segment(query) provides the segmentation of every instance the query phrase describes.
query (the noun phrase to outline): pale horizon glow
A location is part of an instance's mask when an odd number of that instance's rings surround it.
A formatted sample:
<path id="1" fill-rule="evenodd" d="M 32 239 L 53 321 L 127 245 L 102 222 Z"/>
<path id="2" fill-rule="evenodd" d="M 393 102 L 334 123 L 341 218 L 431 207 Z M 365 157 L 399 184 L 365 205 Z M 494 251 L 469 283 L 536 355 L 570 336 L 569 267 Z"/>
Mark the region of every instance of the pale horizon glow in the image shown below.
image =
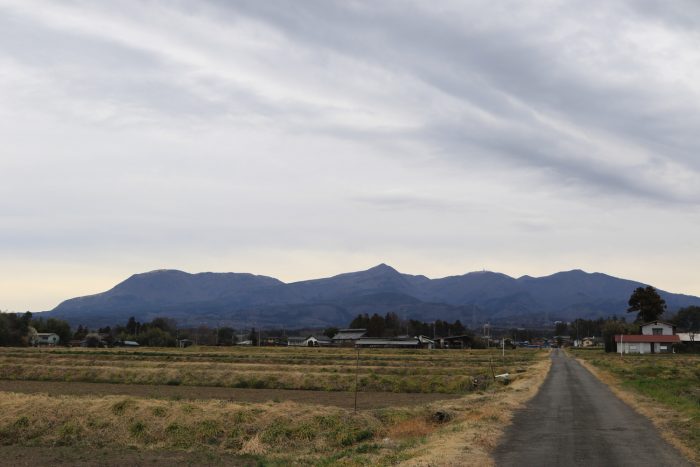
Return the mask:
<path id="1" fill-rule="evenodd" d="M 700 295 L 700 157 L 700 4 L 691 0 L 504 2 L 469 1 L 421 2 L 245 1 L 107 2 L 28 0 L 0 0 L 0 302 L 0 310 L 43 312 L 72 297 L 105 291 L 133 274 L 157 269 L 255 273 L 290 282 L 331 276 L 387 263 L 401 272 L 437 278 L 485 269 L 516 277 L 579 269 L 639 281 L 670 292 Z"/>

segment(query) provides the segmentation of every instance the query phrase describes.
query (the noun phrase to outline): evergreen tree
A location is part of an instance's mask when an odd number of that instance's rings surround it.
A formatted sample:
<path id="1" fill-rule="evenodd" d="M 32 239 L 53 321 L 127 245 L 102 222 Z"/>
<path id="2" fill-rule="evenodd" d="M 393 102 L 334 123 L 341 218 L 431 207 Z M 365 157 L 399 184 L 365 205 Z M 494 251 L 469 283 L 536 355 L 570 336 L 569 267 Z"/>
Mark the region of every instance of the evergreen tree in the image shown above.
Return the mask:
<path id="1" fill-rule="evenodd" d="M 629 300 L 627 312 L 637 312 L 637 316 L 636 321 L 643 323 L 654 321 L 659 319 L 666 309 L 666 303 L 657 292 L 655 288 L 651 286 L 647 286 L 646 288 L 640 287 L 633 292 Z"/>

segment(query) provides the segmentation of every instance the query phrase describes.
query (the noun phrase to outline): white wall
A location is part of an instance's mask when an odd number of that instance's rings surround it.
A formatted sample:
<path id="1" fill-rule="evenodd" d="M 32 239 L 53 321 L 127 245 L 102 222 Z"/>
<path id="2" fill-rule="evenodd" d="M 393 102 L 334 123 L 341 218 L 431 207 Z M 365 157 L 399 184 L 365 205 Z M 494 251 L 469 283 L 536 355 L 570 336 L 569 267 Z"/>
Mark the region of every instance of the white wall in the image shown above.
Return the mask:
<path id="1" fill-rule="evenodd" d="M 653 328 L 662 328 L 662 335 L 673 335 L 673 327 L 664 323 L 659 323 L 657 324 L 651 323 L 646 325 L 642 326 L 642 335 L 653 335 Z"/>
<path id="2" fill-rule="evenodd" d="M 617 342 L 617 353 L 620 353 L 622 345 L 622 353 L 641 353 L 646 354 L 651 353 L 651 343 L 632 343 L 624 342 L 624 338 L 622 343 Z"/>

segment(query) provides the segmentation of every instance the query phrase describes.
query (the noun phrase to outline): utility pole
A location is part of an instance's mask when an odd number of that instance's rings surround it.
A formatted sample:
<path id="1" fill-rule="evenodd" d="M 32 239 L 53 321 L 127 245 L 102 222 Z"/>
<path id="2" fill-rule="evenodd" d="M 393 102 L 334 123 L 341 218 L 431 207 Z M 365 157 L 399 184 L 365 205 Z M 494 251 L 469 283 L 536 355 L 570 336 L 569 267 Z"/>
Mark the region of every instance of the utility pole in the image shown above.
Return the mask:
<path id="1" fill-rule="evenodd" d="M 357 397 L 358 389 L 359 367 L 359 363 L 360 349 L 361 348 L 357 347 L 356 372 L 355 377 L 354 398 L 354 412 L 356 415 L 357 411 Z"/>
<path id="2" fill-rule="evenodd" d="M 620 355 L 622 358 L 623 354 L 623 338 L 624 334 L 621 333 L 620 336 Z"/>

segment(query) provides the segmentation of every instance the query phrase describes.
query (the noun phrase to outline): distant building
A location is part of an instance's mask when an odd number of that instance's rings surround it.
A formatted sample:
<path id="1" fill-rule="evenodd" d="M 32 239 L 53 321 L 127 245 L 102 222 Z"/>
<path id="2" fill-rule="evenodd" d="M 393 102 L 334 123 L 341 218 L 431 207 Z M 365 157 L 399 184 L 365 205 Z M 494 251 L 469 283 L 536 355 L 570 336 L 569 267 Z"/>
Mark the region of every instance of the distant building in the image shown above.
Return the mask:
<path id="1" fill-rule="evenodd" d="M 414 337 L 402 336 L 404 337 L 388 338 L 370 338 L 364 337 L 357 340 L 355 346 L 359 348 L 410 348 L 414 349 L 425 348 L 434 348 L 434 341 L 424 336 L 418 336 Z"/>
<path id="2" fill-rule="evenodd" d="M 678 333 L 676 334 L 683 343 L 700 343 L 700 333 L 696 332 L 695 333 L 691 332 L 687 332 L 689 333 Z"/>
<path id="3" fill-rule="evenodd" d="M 459 335 L 457 336 L 452 336 L 444 337 L 439 339 L 440 347 L 446 349 L 464 349 L 471 348 L 473 344 L 474 340 L 474 335 Z"/>
<path id="4" fill-rule="evenodd" d="M 366 329 L 361 329 L 341 329 L 333 336 L 332 341 L 334 345 L 345 346 L 354 346 L 357 341 L 361 338 L 365 336 L 367 332 Z"/>
<path id="5" fill-rule="evenodd" d="M 262 337 L 257 345 L 261 346 L 288 346 L 287 338 L 279 337 L 273 336 L 275 337 Z"/>
<path id="6" fill-rule="evenodd" d="M 287 339 L 287 345 L 290 346 L 306 346 L 306 342 L 307 338 L 306 337 L 298 336 L 289 336 Z"/>
<path id="7" fill-rule="evenodd" d="M 681 344 L 680 350 L 686 352 L 693 352 L 697 353 L 700 352 L 700 333 L 696 332 L 688 332 L 684 333 L 679 333 L 675 334 L 680 338 Z"/>
<path id="8" fill-rule="evenodd" d="M 31 344 L 35 346 L 54 346 L 58 344 L 60 340 L 60 338 L 57 334 L 53 333 L 36 333 L 31 336 Z"/>
<path id="9" fill-rule="evenodd" d="M 355 343 L 355 347 L 360 348 L 413 348 L 415 349 L 420 348 L 420 342 L 416 339 L 404 339 L 378 338 L 360 338 Z"/>
<path id="10" fill-rule="evenodd" d="M 660 321 L 654 321 L 640 326 L 641 335 L 616 335 L 615 340 L 618 353 L 636 353 L 640 354 L 657 353 L 669 353 L 673 351 L 673 345 L 681 342 L 679 336 L 675 334 L 675 327 L 671 324 Z"/>
<path id="11" fill-rule="evenodd" d="M 581 340 L 581 342 L 580 346 L 586 348 L 593 347 L 599 344 L 595 337 L 586 337 Z"/>
<path id="12" fill-rule="evenodd" d="M 332 339 L 324 335 L 310 335 L 304 342 L 305 346 L 310 347 L 328 347 L 332 345 Z"/>

